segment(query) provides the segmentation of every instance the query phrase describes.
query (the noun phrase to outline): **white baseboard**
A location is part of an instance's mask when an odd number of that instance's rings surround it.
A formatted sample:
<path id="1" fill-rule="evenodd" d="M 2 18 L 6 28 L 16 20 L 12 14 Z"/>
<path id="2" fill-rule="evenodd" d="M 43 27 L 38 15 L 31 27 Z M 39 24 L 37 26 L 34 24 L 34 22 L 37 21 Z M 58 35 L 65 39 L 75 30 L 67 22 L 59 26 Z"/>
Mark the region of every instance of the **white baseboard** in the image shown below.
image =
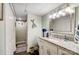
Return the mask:
<path id="1" fill-rule="evenodd" d="M 18 41 L 20 42 L 16 42 L 16 44 L 25 43 L 27 42 L 25 41 Z"/>

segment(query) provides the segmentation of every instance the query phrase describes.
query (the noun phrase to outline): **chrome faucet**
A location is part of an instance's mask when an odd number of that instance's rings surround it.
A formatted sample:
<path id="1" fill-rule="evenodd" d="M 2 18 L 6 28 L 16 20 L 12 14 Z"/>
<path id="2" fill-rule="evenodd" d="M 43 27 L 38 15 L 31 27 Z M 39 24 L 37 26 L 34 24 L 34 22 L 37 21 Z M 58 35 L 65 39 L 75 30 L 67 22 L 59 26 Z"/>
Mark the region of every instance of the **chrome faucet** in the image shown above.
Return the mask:
<path id="1" fill-rule="evenodd" d="M 76 37 L 74 41 L 77 45 L 79 41 Z"/>
<path id="2" fill-rule="evenodd" d="M 65 34 L 64 39 L 64 40 L 68 40 L 67 36 Z"/>

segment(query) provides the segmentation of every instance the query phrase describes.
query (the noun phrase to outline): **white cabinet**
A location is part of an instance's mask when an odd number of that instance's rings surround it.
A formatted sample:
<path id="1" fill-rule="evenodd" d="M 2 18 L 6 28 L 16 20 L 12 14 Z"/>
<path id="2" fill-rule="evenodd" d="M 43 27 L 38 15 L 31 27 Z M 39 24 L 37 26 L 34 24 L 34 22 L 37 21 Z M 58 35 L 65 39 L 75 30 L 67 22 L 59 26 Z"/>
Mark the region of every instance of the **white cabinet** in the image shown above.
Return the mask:
<path id="1" fill-rule="evenodd" d="M 42 39 L 41 38 L 38 42 L 39 46 L 39 54 L 42 55 L 77 55 L 77 54 L 69 50 L 59 46 L 54 44 Z"/>
<path id="2" fill-rule="evenodd" d="M 40 55 L 57 55 L 57 46 L 46 41 L 42 40 L 40 40 L 39 43 L 40 43 L 39 46 L 39 51 Z"/>
<path id="3" fill-rule="evenodd" d="M 47 47 L 47 54 L 50 55 L 57 55 L 57 46 L 56 45 L 49 42 L 45 41 L 46 44 L 45 44 Z"/>

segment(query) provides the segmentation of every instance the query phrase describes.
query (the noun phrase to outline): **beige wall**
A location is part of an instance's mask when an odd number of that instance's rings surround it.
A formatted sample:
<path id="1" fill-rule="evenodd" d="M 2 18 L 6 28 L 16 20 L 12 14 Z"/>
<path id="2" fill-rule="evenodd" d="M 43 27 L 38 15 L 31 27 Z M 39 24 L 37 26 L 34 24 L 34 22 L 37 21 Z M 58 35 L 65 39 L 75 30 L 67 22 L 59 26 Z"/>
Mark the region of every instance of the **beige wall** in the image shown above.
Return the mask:
<path id="1" fill-rule="evenodd" d="M 0 21 L 0 55 L 1 55 L 5 54 L 5 46 L 4 33 L 4 21 Z"/>
<path id="2" fill-rule="evenodd" d="M 47 14 L 43 16 L 42 17 L 42 28 L 45 28 L 49 30 L 49 24 L 50 20 L 48 16 L 50 15 Z"/>
<path id="3" fill-rule="evenodd" d="M 10 4 L 5 3 L 3 7 L 3 21 L 0 21 L 0 54 L 2 55 L 3 54 L 7 54 L 12 55 L 16 48 L 15 45 L 16 47 L 15 42 L 15 18 L 9 5 Z"/>
<path id="4" fill-rule="evenodd" d="M 16 48 L 15 41 L 15 16 L 13 14 L 9 4 L 7 3 L 5 4 L 4 5 L 4 9 L 5 7 L 4 11 L 5 15 L 4 13 L 4 25 L 5 29 L 4 27 L 5 33 L 5 37 L 4 35 L 5 39 L 5 41 L 6 45 L 5 43 L 6 48 L 4 49 L 6 49 L 6 53 L 4 54 L 7 54 L 12 55 L 14 52 Z"/>
<path id="5" fill-rule="evenodd" d="M 28 25 L 27 23 L 27 28 L 28 34 L 27 32 L 28 36 L 27 34 L 28 38 L 27 42 L 28 42 L 27 52 L 29 52 L 29 48 L 37 44 L 37 41 L 41 35 L 42 34 L 41 29 L 42 25 L 41 24 L 41 17 L 39 16 L 28 14 L 27 21 Z M 32 27 L 32 22 L 31 21 L 32 19 L 36 20 L 34 21 L 37 27 L 33 28 Z"/>

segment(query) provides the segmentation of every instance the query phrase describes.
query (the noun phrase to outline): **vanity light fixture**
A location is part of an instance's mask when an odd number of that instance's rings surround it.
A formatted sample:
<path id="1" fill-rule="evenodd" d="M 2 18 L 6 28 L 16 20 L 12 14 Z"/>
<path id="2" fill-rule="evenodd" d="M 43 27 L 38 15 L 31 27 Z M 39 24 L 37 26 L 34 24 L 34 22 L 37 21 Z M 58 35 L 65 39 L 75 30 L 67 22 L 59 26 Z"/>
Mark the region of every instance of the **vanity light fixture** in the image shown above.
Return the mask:
<path id="1" fill-rule="evenodd" d="M 62 16 L 66 16 L 66 14 L 72 15 L 71 14 L 75 13 L 75 10 L 72 8 L 71 7 L 69 4 L 65 4 L 65 7 L 61 8 L 62 6 L 55 9 L 53 11 L 52 15 L 49 16 L 49 18 L 54 19 L 58 18 Z"/>

